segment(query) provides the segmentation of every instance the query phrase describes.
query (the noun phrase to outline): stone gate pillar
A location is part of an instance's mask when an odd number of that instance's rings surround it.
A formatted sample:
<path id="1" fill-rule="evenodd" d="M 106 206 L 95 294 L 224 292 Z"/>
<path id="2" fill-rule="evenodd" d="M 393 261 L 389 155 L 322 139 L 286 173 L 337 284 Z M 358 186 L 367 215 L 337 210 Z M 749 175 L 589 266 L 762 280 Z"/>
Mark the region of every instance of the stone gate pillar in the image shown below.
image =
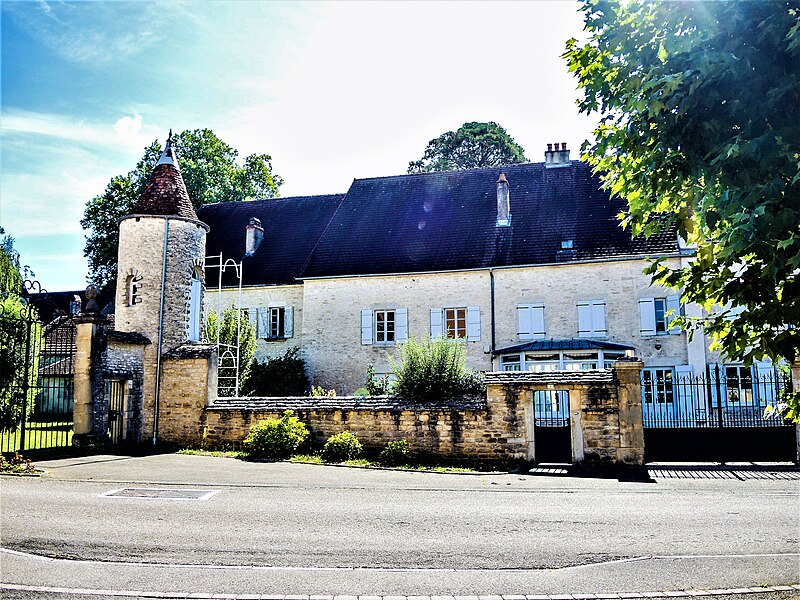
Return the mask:
<path id="1" fill-rule="evenodd" d="M 97 405 L 97 386 L 102 384 L 101 341 L 107 322 L 105 316 L 89 313 L 79 315 L 75 318 L 76 328 L 76 351 L 74 363 L 74 405 L 73 414 L 74 424 L 73 445 L 80 446 L 91 445 L 105 440 L 106 432 L 101 430 L 104 407 Z"/>
<path id="2" fill-rule="evenodd" d="M 613 367 L 618 383 L 619 419 L 619 446 L 617 450 L 617 463 L 640 466 L 644 465 L 644 445 L 641 380 L 641 373 L 644 365 L 639 359 L 617 360 Z"/>

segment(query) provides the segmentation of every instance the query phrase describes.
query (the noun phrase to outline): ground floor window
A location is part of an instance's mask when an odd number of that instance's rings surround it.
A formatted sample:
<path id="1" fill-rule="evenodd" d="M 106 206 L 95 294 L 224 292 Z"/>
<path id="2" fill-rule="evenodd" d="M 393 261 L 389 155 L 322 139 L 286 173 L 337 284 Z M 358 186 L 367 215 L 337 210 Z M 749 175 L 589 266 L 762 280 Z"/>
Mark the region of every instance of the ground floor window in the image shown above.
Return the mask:
<path id="1" fill-rule="evenodd" d="M 752 373 L 750 367 L 738 366 L 734 365 L 732 366 L 725 366 L 725 374 L 727 397 L 727 402 L 733 404 L 740 403 L 753 404 L 753 386 Z"/>
<path id="2" fill-rule="evenodd" d="M 643 400 L 645 404 L 665 404 L 674 402 L 674 374 L 672 368 L 653 368 L 649 369 L 645 369 L 642 374 L 643 396 Z"/>

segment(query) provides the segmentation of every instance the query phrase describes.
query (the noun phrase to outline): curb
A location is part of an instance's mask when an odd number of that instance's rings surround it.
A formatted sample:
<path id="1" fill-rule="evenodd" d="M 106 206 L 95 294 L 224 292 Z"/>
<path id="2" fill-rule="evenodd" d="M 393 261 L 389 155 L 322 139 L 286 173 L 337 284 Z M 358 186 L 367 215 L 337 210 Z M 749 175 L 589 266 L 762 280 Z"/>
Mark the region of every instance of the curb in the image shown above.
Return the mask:
<path id="1" fill-rule="evenodd" d="M 197 593 L 151 592 L 136 590 L 108 590 L 20 585 L 0 582 L 0 590 L 11 590 L 40 593 L 114 597 L 189 599 L 206 600 L 621 600 L 645 598 L 712 597 L 717 596 L 761 594 L 796 590 L 800 593 L 800 584 L 727 589 L 664 591 L 642 592 L 625 592 L 601 594 L 586 594 L 582 593 L 547 595 L 478 595 L 462 596 L 440 595 L 429 596 L 419 595 L 410 596 L 398 595 L 296 595 Z"/>

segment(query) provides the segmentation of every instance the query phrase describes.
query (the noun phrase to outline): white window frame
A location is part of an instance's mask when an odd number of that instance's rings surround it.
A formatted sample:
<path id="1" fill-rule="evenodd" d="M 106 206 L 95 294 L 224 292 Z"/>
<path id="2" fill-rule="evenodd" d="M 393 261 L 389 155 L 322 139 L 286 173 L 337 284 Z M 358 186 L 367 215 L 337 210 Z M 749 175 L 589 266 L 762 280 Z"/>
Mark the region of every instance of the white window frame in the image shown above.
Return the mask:
<path id="1" fill-rule="evenodd" d="M 362 345 L 389 346 L 404 342 L 408 339 L 408 308 L 394 308 L 362 309 L 360 323 Z M 393 339 L 389 340 L 379 340 L 378 314 L 387 315 L 392 313 L 393 331 Z"/>
<path id="2" fill-rule="evenodd" d="M 394 309 L 373 310 L 373 340 L 376 345 L 384 344 L 385 345 L 396 344 L 396 313 Z M 383 324 L 383 329 L 378 325 Z M 381 322 L 381 316 L 383 316 L 383 320 Z M 380 339 L 382 335 L 383 339 Z"/>
<path id="3" fill-rule="evenodd" d="M 448 339 L 467 339 L 467 307 L 445 307 L 443 310 L 443 330 L 444 336 Z M 458 324 L 463 320 L 463 330 Z M 451 331 L 450 324 L 451 320 L 453 323 L 453 328 Z M 452 319 L 450 315 L 452 313 Z"/>
<path id="4" fill-rule="evenodd" d="M 608 335 L 606 314 L 606 305 L 605 300 L 599 299 L 593 300 L 585 300 L 577 302 L 578 323 L 578 337 L 585 337 L 590 338 L 605 337 Z"/>
<path id="5" fill-rule="evenodd" d="M 267 327 L 268 335 L 268 339 L 281 339 L 285 338 L 285 306 L 270 306 L 268 309 L 268 322 Z"/>
<path id="6" fill-rule="evenodd" d="M 679 295 L 669 295 L 671 296 L 641 298 L 639 302 L 640 316 L 640 333 L 642 337 L 655 336 L 678 335 L 683 331 L 677 327 L 672 327 L 672 323 L 675 317 L 681 314 L 681 307 Z M 668 311 L 672 311 L 671 316 L 667 316 Z"/>

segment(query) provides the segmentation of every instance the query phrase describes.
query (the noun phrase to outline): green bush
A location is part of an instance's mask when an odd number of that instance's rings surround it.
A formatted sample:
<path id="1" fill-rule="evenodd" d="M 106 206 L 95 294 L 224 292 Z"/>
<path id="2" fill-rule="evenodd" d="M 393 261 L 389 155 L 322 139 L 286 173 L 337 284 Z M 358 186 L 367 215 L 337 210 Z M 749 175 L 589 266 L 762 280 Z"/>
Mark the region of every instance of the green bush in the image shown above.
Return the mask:
<path id="1" fill-rule="evenodd" d="M 249 377 L 242 387 L 242 395 L 266 397 L 301 396 L 305 395 L 309 387 L 309 383 L 303 359 L 298 357 L 299 348 L 295 347 L 286 351 L 283 356 L 269 359 L 264 364 L 257 361 L 253 363 Z"/>
<path id="2" fill-rule="evenodd" d="M 412 454 L 406 440 L 389 441 L 380 453 L 377 461 L 386 466 L 396 466 L 410 464 L 412 460 Z"/>
<path id="3" fill-rule="evenodd" d="M 244 447 L 252 456 L 277 460 L 287 458 L 292 455 L 309 436 L 309 432 L 305 424 L 295 417 L 292 410 L 286 410 L 281 419 L 271 419 L 263 420 L 252 427 L 249 434 L 243 443 Z"/>
<path id="4" fill-rule="evenodd" d="M 310 395 L 314 397 L 336 397 L 336 392 L 334 388 L 326 389 L 321 386 L 312 386 L 311 388 Z"/>
<path id="5" fill-rule="evenodd" d="M 366 373 L 365 386 L 370 396 L 381 395 L 390 395 L 393 384 L 388 375 L 383 375 L 381 378 L 376 376 L 373 365 L 369 365 Z"/>
<path id="6" fill-rule="evenodd" d="M 389 357 L 396 379 L 393 389 L 394 394 L 408 401 L 423 404 L 445 404 L 467 397 L 481 396 L 485 389 L 482 373 L 466 368 L 466 349 L 462 342 L 456 340 L 436 339 L 426 339 L 419 342 L 409 339 L 401 345 L 398 362 Z"/>
<path id="7" fill-rule="evenodd" d="M 355 435 L 347 430 L 338 434 L 330 436 L 324 446 L 322 452 L 322 459 L 326 462 L 342 462 L 348 460 L 352 460 L 358 457 L 362 450 L 362 446 Z"/>

